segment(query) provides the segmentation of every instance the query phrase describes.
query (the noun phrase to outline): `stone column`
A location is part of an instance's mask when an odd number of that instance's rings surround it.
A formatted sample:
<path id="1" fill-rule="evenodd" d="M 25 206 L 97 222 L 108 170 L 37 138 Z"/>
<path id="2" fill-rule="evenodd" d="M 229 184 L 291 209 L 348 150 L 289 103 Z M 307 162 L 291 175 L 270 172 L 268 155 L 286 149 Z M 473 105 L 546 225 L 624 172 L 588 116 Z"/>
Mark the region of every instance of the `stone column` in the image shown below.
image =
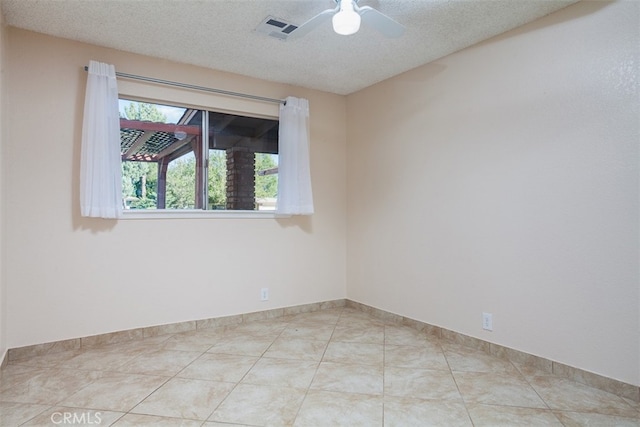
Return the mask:
<path id="1" fill-rule="evenodd" d="M 231 210 L 255 210 L 255 157 L 254 152 L 247 148 L 237 147 L 233 147 L 226 150 L 227 158 L 226 209 Z"/>

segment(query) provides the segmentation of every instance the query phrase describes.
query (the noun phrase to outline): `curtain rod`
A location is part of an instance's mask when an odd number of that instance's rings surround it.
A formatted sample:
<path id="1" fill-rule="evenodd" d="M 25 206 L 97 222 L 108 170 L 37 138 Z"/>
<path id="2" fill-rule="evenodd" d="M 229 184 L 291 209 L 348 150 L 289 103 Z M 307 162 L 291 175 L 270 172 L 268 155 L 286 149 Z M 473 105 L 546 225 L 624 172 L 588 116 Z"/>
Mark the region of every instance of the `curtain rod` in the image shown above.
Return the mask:
<path id="1" fill-rule="evenodd" d="M 241 93 L 219 89 L 200 86 L 177 82 L 153 78 L 120 72 L 116 72 L 116 76 L 119 77 L 150 82 L 160 84 L 202 91 L 215 93 L 230 96 L 245 98 L 260 101 L 282 104 L 286 104 L 285 100 L 276 99 Z M 88 71 L 88 66 L 85 66 L 83 70 Z"/>

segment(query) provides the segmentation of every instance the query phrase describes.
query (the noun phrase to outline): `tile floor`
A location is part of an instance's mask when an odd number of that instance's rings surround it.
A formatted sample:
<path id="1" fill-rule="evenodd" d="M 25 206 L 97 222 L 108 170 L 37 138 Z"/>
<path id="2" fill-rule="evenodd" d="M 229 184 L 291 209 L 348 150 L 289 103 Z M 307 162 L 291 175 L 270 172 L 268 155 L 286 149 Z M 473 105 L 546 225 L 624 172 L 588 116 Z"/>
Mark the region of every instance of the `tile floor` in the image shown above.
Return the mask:
<path id="1" fill-rule="evenodd" d="M 341 307 L 288 317 L 163 336 L 30 358 L 10 363 L 0 377 L 0 426 L 92 425 L 137 426 L 385 426 L 640 426 L 640 404 L 575 382 L 534 371 L 472 349 L 433 338 L 408 327 L 385 323 L 355 309 Z"/>

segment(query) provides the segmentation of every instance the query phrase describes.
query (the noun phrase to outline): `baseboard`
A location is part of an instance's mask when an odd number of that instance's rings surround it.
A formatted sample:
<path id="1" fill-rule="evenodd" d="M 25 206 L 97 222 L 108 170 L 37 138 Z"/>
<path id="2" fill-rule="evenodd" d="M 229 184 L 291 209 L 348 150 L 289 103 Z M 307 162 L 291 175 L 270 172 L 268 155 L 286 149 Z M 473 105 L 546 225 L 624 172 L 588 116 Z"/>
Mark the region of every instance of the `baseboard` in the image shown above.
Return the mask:
<path id="1" fill-rule="evenodd" d="M 2 355 L 1 359 L 0 360 L 0 370 L 4 369 L 7 365 L 9 361 L 8 358 L 8 350 L 5 350 Z"/>
<path id="2" fill-rule="evenodd" d="M 522 366 L 531 367 L 543 372 L 565 378 L 605 391 L 609 392 L 636 402 L 640 402 L 640 387 L 567 365 L 538 356 L 533 355 L 456 332 L 382 310 L 348 299 L 346 306 L 360 310 L 374 317 L 390 322 L 405 325 L 442 339 L 476 349 L 497 357 L 508 360 Z"/>
<path id="3" fill-rule="evenodd" d="M 183 322 L 139 328 L 65 340 L 8 349 L 6 358 L 8 362 L 65 351 L 124 342 L 132 340 L 148 338 L 168 334 L 200 330 L 209 328 L 234 325 L 253 321 L 271 319 L 308 312 L 326 309 L 343 307 L 347 304 L 345 299 L 335 300 L 267 310 L 263 311 Z"/>
<path id="4" fill-rule="evenodd" d="M 0 368 L 4 368 L 10 362 L 56 352 L 92 347 L 163 335 L 238 324 L 255 321 L 264 320 L 327 309 L 345 307 L 354 308 L 386 322 L 404 325 L 442 339 L 476 349 L 521 365 L 534 368 L 545 373 L 569 379 L 640 403 L 640 387 L 626 383 L 538 356 L 533 355 L 462 334 L 347 299 L 336 300 L 288 307 L 235 315 L 140 328 L 60 341 L 8 349 L 3 356 Z"/>

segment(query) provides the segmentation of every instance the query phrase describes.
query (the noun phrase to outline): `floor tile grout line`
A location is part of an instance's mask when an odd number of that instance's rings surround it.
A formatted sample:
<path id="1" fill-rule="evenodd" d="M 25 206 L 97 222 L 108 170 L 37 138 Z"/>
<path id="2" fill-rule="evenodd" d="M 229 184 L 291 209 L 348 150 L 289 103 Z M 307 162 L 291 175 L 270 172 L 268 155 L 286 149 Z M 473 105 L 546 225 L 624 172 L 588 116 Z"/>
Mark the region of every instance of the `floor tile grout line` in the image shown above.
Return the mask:
<path id="1" fill-rule="evenodd" d="M 167 377 L 166 381 L 165 381 L 157 387 L 151 392 L 138 402 L 132 406 L 132 407 L 125 411 L 113 411 L 116 412 L 124 412 L 126 416 L 127 415 L 132 413 L 131 411 L 133 410 L 141 403 L 170 381 L 173 377 Z M 106 411 L 112 411 L 114 410 L 103 409 Z"/>
<path id="2" fill-rule="evenodd" d="M 177 376 L 182 372 L 189 366 L 204 355 L 207 354 L 209 350 L 215 346 L 213 343 L 208 349 L 201 353 L 198 357 L 191 361 L 191 362 L 181 369 L 172 377 L 166 382 L 163 385 L 167 383 L 172 379 L 181 378 Z M 217 408 L 235 388 L 239 384 L 239 380 L 236 384 L 220 403 L 203 421 L 202 424 L 206 423 L 209 418 Z M 134 409 L 142 403 L 149 397 L 159 389 L 159 388 L 139 402 L 132 410 Z M 256 361 L 252 367 L 255 366 Z M 196 380 L 202 380 L 201 378 Z M 174 334 L 174 336 L 176 335 L 178 334 Z"/>
<path id="3" fill-rule="evenodd" d="M 39 413 L 25 421 L 20 424 L 20 426 L 24 425 L 40 416 L 49 411 L 55 408 L 57 406 L 52 406 L 46 405 L 49 406 Z"/>
<path id="4" fill-rule="evenodd" d="M 323 353 L 318 362 L 313 376 L 307 387 L 303 398 L 293 419 L 293 425 L 294 425 L 306 400 L 312 385 L 314 381 L 327 350 L 335 332 L 338 323 L 344 312 L 344 307 L 340 309 L 340 313 L 335 323 L 331 334 L 328 339 L 324 349 Z"/>
<path id="5" fill-rule="evenodd" d="M 464 396 L 461 391 L 459 386 L 458 381 L 455 376 L 448 356 L 447 358 L 447 353 L 442 345 L 440 345 L 441 351 L 449 369 L 449 373 L 453 379 L 456 389 L 464 407 L 468 418 L 472 426 L 475 426 L 475 423 L 472 417 L 468 407 L 467 402 Z"/>
<path id="6" fill-rule="evenodd" d="M 169 376 L 166 381 L 165 381 L 150 393 L 142 399 L 136 403 L 133 407 L 129 408 L 121 418 L 125 416 L 131 414 L 140 415 L 135 413 L 131 412 L 132 411 L 160 389 L 170 382 L 172 379 L 178 378 L 177 375 L 205 354 L 207 352 L 206 350 L 186 365 L 175 373 L 173 376 Z M 161 351 L 182 351 L 180 350 L 172 350 L 166 349 L 162 346 L 153 350 L 146 351 L 139 355 L 129 361 L 125 362 L 122 366 L 128 363 L 141 356 L 149 354 L 154 352 Z M 170 339 L 180 333 L 175 333 L 173 334 L 166 334 L 168 335 L 166 339 L 159 341 L 163 344 Z M 135 375 L 144 375 L 139 373 Z M 202 424 L 207 421 L 205 419 Z"/>
<path id="7" fill-rule="evenodd" d="M 282 329 L 272 341 L 270 345 L 258 356 L 256 360 L 252 365 L 236 383 L 234 386 L 213 410 L 208 416 L 205 420 L 203 424 L 207 422 L 211 417 L 220 407 L 240 384 L 253 368 L 264 358 L 266 354 L 276 341 L 277 339 L 281 337 L 284 332 L 290 325 L 290 321 L 284 321 L 287 325 Z M 298 412 L 300 409 L 298 407 Z M 302 402 L 300 406 L 302 406 Z M 306 392 L 305 395 L 306 398 Z"/>
<path id="8" fill-rule="evenodd" d="M 529 386 L 535 393 L 538 397 L 544 404 L 548 410 L 552 412 L 555 417 L 563 424 L 561 421 L 553 411 L 553 409 L 550 405 L 539 392 L 537 388 L 532 384 L 530 380 L 514 363 L 509 360 L 509 362 L 516 370 Z"/>
<path id="9" fill-rule="evenodd" d="M 127 414 L 131 414 L 134 409 L 140 405 L 147 399 L 154 394 L 161 388 L 172 380 L 178 378 L 178 375 L 182 372 L 189 366 L 191 365 L 202 356 L 207 353 L 207 349 L 177 372 L 165 382 L 155 390 L 143 399 L 139 401 L 136 405 L 127 412 Z M 208 417 L 200 424 L 203 425 L 208 418 Z M 165 343 L 170 337 L 165 340 L 161 342 Z M 179 334 L 172 334 L 172 337 Z M 209 347 L 209 349 L 214 346 L 213 345 Z M 183 419 L 185 418 L 180 417 Z M 175 350 L 178 351 L 180 350 Z M 164 351 L 164 347 L 163 348 Z"/>
<path id="10" fill-rule="evenodd" d="M 97 382 L 99 380 L 103 378 L 101 374 L 100 376 L 96 378 L 80 388 L 67 395 L 66 395 L 55 403 L 52 408 L 59 407 L 68 407 L 62 404 L 63 401 L 78 393 Z M 107 411 L 107 409 L 101 408 L 77 408 L 80 409 L 84 409 L 98 411 Z M 88 372 L 93 372 L 108 373 L 112 371 L 98 371 L 93 369 L 91 370 L 85 370 Z M 66 368 L 69 370 L 75 371 L 77 370 Z M 127 412 L 125 411 L 116 411 L 119 412 Z M 62 369 L 60 368 L 54 368 L 57 369 Z"/>
<path id="11" fill-rule="evenodd" d="M 269 346 L 257 357 L 255 362 L 251 366 L 242 376 L 235 384 L 222 400 L 221 400 L 209 414 L 204 421 L 203 426 L 211 417 L 223 404 L 240 384 L 247 375 L 258 363 L 273 344 L 282 334 L 285 328 L 273 339 L 273 340 Z M 247 332 L 246 330 L 241 333 L 246 334 Z M 212 346 L 209 350 L 214 347 Z"/>
<path id="12" fill-rule="evenodd" d="M 553 408 L 543 397 L 539 392 L 537 388 L 532 384 L 529 378 L 521 372 L 521 371 L 518 367 L 514 365 L 518 370 L 524 378 L 525 380 L 531 387 L 550 411 L 552 411 L 558 419 L 556 412 L 564 412 L 565 410 L 557 408 Z M 619 400 L 627 404 L 629 408 L 634 409 L 633 405 L 632 405 L 623 398 L 613 393 L 608 392 L 570 379 L 563 379 L 570 382 L 579 384 L 585 387 L 592 388 L 601 392 L 608 393 L 619 398 Z M 571 412 L 586 413 L 583 411 L 568 411 Z M 585 412 L 588 413 L 600 413 L 598 412 Z M 640 411 L 638 418 L 640 421 Z M 551 378 L 555 378 L 552 375 Z"/>

